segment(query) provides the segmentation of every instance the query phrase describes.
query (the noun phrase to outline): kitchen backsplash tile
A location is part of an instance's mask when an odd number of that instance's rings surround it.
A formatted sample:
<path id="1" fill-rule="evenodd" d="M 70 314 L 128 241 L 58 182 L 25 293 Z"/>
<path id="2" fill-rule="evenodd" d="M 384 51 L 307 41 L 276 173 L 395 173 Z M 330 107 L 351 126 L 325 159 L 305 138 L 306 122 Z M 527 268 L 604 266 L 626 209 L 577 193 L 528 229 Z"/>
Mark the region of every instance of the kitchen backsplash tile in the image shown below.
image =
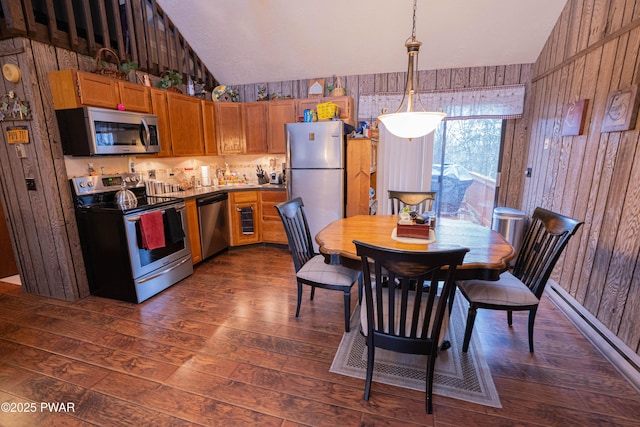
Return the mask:
<path id="1" fill-rule="evenodd" d="M 155 179 L 159 181 L 177 183 L 185 181 L 191 182 L 193 176 L 201 182 L 201 166 L 210 166 L 212 178 L 218 168 L 224 172 L 227 162 L 231 171 L 243 179 L 245 175 L 249 183 L 257 183 L 256 166 L 259 165 L 268 173 L 272 171 L 282 172 L 282 164 L 285 160 L 285 156 L 263 155 L 229 155 L 227 156 L 212 156 L 160 158 L 148 156 L 117 156 L 79 157 L 65 156 L 65 162 L 68 178 L 89 175 L 90 164 L 95 174 L 110 174 L 127 172 L 130 166 L 129 159 L 133 162 L 133 166 L 136 172 L 142 172 L 145 179 L 149 179 L 148 170 L 155 172 Z"/>

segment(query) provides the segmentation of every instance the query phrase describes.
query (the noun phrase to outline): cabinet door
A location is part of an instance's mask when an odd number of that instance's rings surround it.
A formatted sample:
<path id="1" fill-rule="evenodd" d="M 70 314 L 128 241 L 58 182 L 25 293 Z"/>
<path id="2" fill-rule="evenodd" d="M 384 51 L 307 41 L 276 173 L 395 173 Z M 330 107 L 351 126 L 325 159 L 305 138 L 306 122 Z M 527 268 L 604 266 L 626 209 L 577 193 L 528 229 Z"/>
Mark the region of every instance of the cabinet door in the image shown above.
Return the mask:
<path id="1" fill-rule="evenodd" d="M 369 215 L 369 196 L 371 165 L 371 140 L 362 138 L 350 138 L 347 140 L 346 159 L 346 176 L 347 188 L 346 216 L 365 215 Z"/>
<path id="2" fill-rule="evenodd" d="M 155 89 L 150 89 L 151 95 L 152 113 L 158 116 L 158 130 L 161 150 L 158 154 L 159 157 L 168 157 L 172 155 L 172 145 L 168 110 L 166 92 L 165 90 Z"/>
<path id="3" fill-rule="evenodd" d="M 195 199 L 185 201 L 189 236 L 192 259 L 192 263 L 195 264 L 202 261 L 202 256 L 200 236 L 198 214 L 197 207 Z"/>
<path id="4" fill-rule="evenodd" d="M 353 98 L 349 96 L 342 96 L 340 97 L 330 97 L 326 98 L 325 102 L 329 101 L 334 103 L 338 105 L 339 109 L 339 115 L 340 119 L 354 126 L 354 120 Z"/>
<path id="5" fill-rule="evenodd" d="M 353 116 L 354 114 L 353 98 L 349 96 L 341 96 L 339 97 L 332 97 L 312 98 L 302 99 L 298 100 L 298 106 L 297 115 L 302 116 L 305 109 L 315 110 L 318 103 L 332 102 L 339 106 L 339 115 L 340 119 L 354 126 L 355 121 Z"/>
<path id="6" fill-rule="evenodd" d="M 268 153 L 278 154 L 285 153 L 286 146 L 285 123 L 296 123 L 296 108 L 294 100 L 283 100 L 281 101 L 270 101 L 268 107 Z"/>
<path id="7" fill-rule="evenodd" d="M 214 102 L 201 100 L 202 115 L 203 117 L 204 139 L 205 153 L 207 155 L 217 155 L 218 153 L 217 147 L 216 124 L 215 106 Z"/>
<path id="8" fill-rule="evenodd" d="M 77 80 L 79 99 L 81 105 L 92 106 L 115 109 L 119 102 L 119 98 L 117 80 L 102 76 L 97 74 L 90 73 L 76 72 Z"/>
<path id="9" fill-rule="evenodd" d="M 258 198 L 258 192 L 254 191 L 247 191 L 245 192 L 233 192 L 229 193 L 229 218 L 231 218 L 231 245 L 236 246 L 257 243 L 261 242 L 260 216 Z M 245 222 L 243 225 L 243 218 Z"/>
<path id="10" fill-rule="evenodd" d="M 267 108 L 265 102 L 243 103 L 244 121 L 245 149 L 245 153 L 250 154 L 259 154 L 267 152 Z"/>
<path id="11" fill-rule="evenodd" d="M 244 152 L 244 144 L 243 121 L 241 104 L 230 102 L 215 102 L 216 114 L 216 128 L 218 143 L 218 154 L 222 155 L 227 154 L 239 154 Z"/>
<path id="12" fill-rule="evenodd" d="M 269 243 L 288 244 L 287 238 L 282 221 L 275 208 L 276 205 L 282 202 L 286 201 L 286 191 L 261 191 L 260 194 L 262 222 L 261 226 L 262 232 L 262 241 Z"/>
<path id="13" fill-rule="evenodd" d="M 169 117 L 171 125 L 170 129 L 172 145 L 173 156 L 204 155 L 204 144 L 201 108 L 201 100 L 197 98 L 171 92 L 167 92 L 167 101 Z"/>
<path id="14" fill-rule="evenodd" d="M 145 86 L 123 81 L 117 81 L 118 85 L 120 97 L 120 103 L 124 105 L 125 110 L 147 113 L 151 113 L 150 88 Z"/>
<path id="15" fill-rule="evenodd" d="M 303 117 L 304 110 L 315 110 L 317 103 L 322 102 L 322 98 L 315 97 L 317 98 L 313 98 L 299 99 L 297 101 L 297 117 Z"/>

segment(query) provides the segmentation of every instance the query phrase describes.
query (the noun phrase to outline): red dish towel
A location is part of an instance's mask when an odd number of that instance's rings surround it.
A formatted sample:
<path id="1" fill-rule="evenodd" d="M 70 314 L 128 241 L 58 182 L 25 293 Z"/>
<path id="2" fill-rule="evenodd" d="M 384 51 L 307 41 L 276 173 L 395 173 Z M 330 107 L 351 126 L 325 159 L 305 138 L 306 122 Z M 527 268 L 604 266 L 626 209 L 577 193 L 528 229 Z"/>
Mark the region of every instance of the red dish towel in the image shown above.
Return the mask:
<path id="1" fill-rule="evenodd" d="M 149 213 L 140 216 L 140 222 L 139 220 L 141 235 L 141 240 L 142 248 L 150 250 L 163 247 L 165 246 L 165 237 L 164 230 L 163 215 L 161 211 L 157 211 Z"/>

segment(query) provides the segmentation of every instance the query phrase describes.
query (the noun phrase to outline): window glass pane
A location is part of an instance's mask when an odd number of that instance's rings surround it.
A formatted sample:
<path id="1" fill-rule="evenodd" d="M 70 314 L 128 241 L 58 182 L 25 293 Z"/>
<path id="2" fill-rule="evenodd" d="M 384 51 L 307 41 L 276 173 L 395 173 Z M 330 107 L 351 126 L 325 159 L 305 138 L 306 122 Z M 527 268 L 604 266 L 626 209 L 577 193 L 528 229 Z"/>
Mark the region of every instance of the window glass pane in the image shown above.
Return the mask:
<path id="1" fill-rule="evenodd" d="M 467 219 L 487 226 L 491 224 L 492 213 L 495 201 L 496 181 L 502 137 L 502 119 L 470 119 L 468 120 L 448 120 L 436 130 L 434 148 L 434 163 L 432 171 L 432 190 L 438 192 L 435 205 L 440 215 Z"/>

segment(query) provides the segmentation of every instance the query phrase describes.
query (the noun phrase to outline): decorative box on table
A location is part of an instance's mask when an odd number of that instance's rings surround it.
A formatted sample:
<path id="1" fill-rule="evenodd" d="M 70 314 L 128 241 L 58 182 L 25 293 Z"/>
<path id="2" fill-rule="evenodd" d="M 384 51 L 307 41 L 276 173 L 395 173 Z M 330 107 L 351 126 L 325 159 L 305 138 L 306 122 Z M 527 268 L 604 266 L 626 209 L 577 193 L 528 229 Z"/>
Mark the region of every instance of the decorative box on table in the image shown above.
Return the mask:
<path id="1" fill-rule="evenodd" d="M 397 237 L 419 238 L 422 239 L 429 239 L 429 227 L 428 223 L 422 224 L 415 223 L 409 224 L 404 224 L 398 223 L 396 233 Z"/>

